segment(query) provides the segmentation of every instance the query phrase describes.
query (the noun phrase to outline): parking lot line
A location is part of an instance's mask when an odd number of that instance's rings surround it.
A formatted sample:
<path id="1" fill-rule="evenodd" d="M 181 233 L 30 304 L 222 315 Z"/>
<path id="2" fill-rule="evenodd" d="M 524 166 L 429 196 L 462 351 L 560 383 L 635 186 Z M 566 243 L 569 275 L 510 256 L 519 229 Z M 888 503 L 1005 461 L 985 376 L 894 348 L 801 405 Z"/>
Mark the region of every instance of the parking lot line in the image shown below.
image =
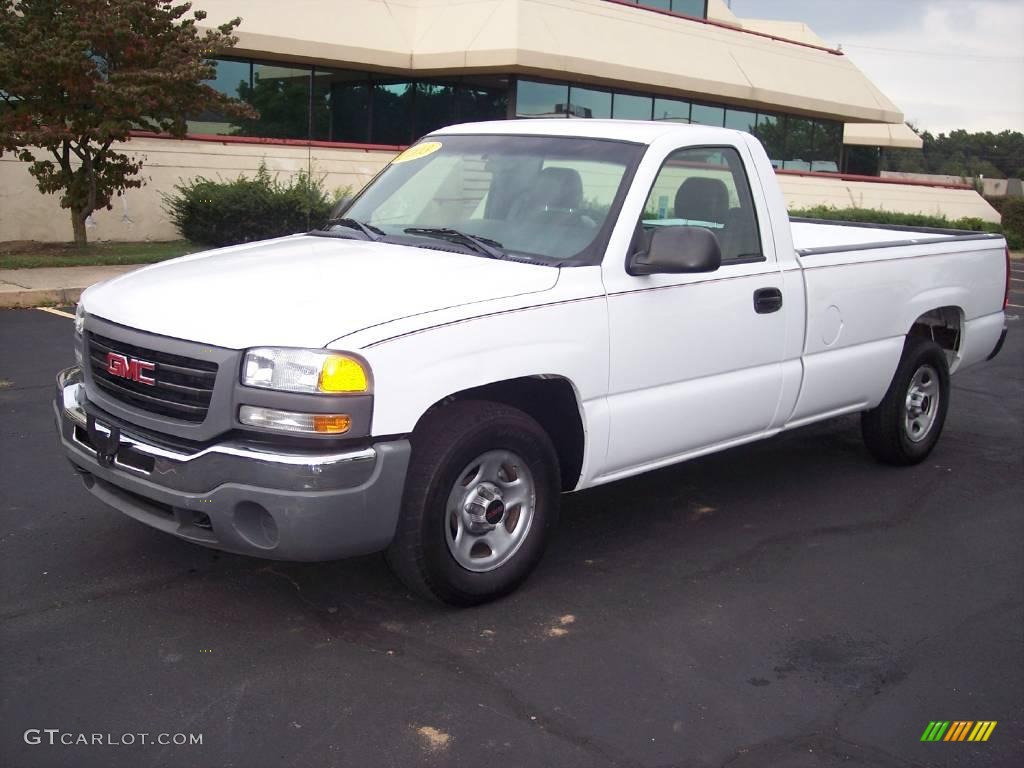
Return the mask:
<path id="1" fill-rule="evenodd" d="M 49 307 L 37 307 L 38 310 L 73 320 L 75 317 L 75 315 L 64 311 Z"/>

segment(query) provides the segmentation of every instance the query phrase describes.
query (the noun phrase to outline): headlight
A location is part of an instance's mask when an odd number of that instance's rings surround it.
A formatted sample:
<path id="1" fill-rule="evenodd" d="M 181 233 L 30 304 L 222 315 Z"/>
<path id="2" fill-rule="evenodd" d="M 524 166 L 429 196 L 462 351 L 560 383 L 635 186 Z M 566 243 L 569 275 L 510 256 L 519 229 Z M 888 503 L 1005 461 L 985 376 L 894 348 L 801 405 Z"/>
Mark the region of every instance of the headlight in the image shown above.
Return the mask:
<path id="1" fill-rule="evenodd" d="M 289 392 L 341 394 L 361 393 L 370 392 L 370 378 L 368 370 L 364 363 L 350 356 L 328 350 L 307 350 L 287 348 L 255 348 L 247 351 L 242 369 L 242 383 L 248 386 Z"/>
<path id="2" fill-rule="evenodd" d="M 75 333 L 78 335 L 82 335 L 84 329 L 85 315 L 84 305 L 80 302 L 76 305 L 76 309 L 74 323 Z"/>

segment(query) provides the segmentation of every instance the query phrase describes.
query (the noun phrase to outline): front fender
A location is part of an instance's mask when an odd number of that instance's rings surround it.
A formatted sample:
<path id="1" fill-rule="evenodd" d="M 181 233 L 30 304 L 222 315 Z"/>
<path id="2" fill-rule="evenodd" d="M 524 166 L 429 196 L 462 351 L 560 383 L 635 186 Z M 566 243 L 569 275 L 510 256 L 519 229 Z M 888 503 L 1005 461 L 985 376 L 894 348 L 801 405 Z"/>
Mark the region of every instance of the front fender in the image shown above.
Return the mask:
<path id="1" fill-rule="evenodd" d="M 361 350 L 372 368 L 375 381 L 373 435 L 409 434 L 426 410 L 449 395 L 465 390 L 511 379 L 540 375 L 559 376 L 569 381 L 578 395 L 586 433 L 603 432 L 599 427 L 607 388 L 609 363 L 606 304 L 603 295 L 566 303 L 560 302 L 461 321 L 400 336 L 369 345 Z"/>

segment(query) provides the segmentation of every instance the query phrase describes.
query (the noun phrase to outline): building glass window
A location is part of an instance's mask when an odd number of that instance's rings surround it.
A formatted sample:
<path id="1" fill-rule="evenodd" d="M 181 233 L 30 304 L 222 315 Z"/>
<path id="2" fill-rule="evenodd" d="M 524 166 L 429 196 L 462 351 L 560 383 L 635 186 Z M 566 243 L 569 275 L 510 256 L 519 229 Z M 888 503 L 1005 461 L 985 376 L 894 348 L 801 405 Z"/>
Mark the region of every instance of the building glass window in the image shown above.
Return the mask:
<path id="1" fill-rule="evenodd" d="M 311 79 L 311 69 L 294 67 L 273 63 L 255 63 L 252 68 L 252 86 L 240 85 L 240 97 L 254 107 L 259 113 L 258 118 L 240 120 L 235 135 L 271 138 L 306 139 L 310 137 L 310 114 L 309 110 Z"/>
<path id="2" fill-rule="evenodd" d="M 811 170 L 811 161 L 813 157 L 815 121 L 806 118 L 791 116 L 787 118 L 785 135 L 786 141 L 783 168 L 789 170 L 798 170 L 807 171 Z"/>
<path id="3" fill-rule="evenodd" d="M 750 133 L 754 133 L 757 121 L 757 113 L 732 109 L 726 109 L 725 120 L 725 127 L 730 129 L 742 131 Z"/>
<path id="4" fill-rule="evenodd" d="M 344 71 L 327 71 L 316 69 L 313 78 L 313 138 L 317 140 L 342 142 L 365 143 L 369 141 L 369 79 L 365 73 Z"/>
<path id="5" fill-rule="evenodd" d="M 699 18 L 706 18 L 707 14 L 707 0 L 633 0 L 634 3 L 642 7 L 655 9 L 672 11 L 676 13 Z"/>
<path id="6" fill-rule="evenodd" d="M 839 162 L 842 150 L 843 127 L 841 123 L 830 121 L 818 121 L 815 126 L 814 139 L 814 146 L 811 161 L 811 170 L 817 172 L 824 172 L 835 173 L 839 171 Z"/>
<path id="7" fill-rule="evenodd" d="M 237 98 L 241 95 L 242 86 L 251 86 L 252 62 L 222 59 L 216 61 L 216 74 L 215 79 L 206 82 L 216 90 L 229 96 Z"/>
<path id="8" fill-rule="evenodd" d="M 416 82 L 415 89 L 415 137 L 419 137 L 446 126 L 453 122 L 455 102 L 455 85 L 424 82 Z"/>
<path id="9" fill-rule="evenodd" d="M 672 0 L 672 6 L 671 10 L 677 13 L 699 18 L 707 18 L 707 0 Z"/>
<path id="10" fill-rule="evenodd" d="M 871 176 L 879 176 L 881 169 L 881 147 L 849 146 L 846 150 L 842 169 L 844 173 Z"/>
<path id="11" fill-rule="evenodd" d="M 652 116 L 653 102 L 652 98 L 648 97 L 615 93 L 613 103 L 613 117 L 617 119 L 651 120 Z"/>
<path id="12" fill-rule="evenodd" d="M 555 117 L 564 116 L 569 102 L 568 85 L 545 83 L 526 80 L 519 80 L 517 84 L 516 101 L 516 116 L 521 117 Z"/>
<path id="13" fill-rule="evenodd" d="M 760 141 L 769 157 L 773 166 L 777 169 L 782 168 L 785 151 L 785 117 L 771 114 L 759 113 L 756 128 L 754 132 L 755 137 Z"/>
<path id="14" fill-rule="evenodd" d="M 477 75 L 444 80 L 407 80 L 357 71 L 319 69 L 268 62 L 216 59 L 216 75 L 206 83 L 221 93 L 249 102 L 259 113 L 259 118 L 229 120 L 224 114 L 209 112 L 188 119 L 189 133 L 404 145 L 425 134 L 455 123 L 504 119 L 508 116 L 511 78 L 503 75 Z M 582 117 L 672 121 L 725 127 L 752 133 L 762 142 L 775 168 L 837 173 L 843 156 L 843 125 L 836 121 L 766 113 L 633 93 L 617 93 L 570 83 L 550 83 L 522 79 L 516 80 L 516 117 Z"/>
<path id="15" fill-rule="evenodd" d="M 691 116 L 691 123 L 719 127 L 723 127 L 724 123 L 724 114 L 725 110 L 721 107 L 717 107 L 705 105 L 695 104 L 694 103 Z"/>
<path id="16" fill-rule="evenodd" d="M 216 68 L 216 76 L 211 80 L 205 81 L 205 84 L 224 94 L 233 98 L 241 97 L 243 89 L 251 88 L 251 62 L 222 59 L 214 61 Z M 225 135 L 233 133 L 235 127 L 226 116 L 218 112 L 208 111 L 187 120 L 188 133 Z"/>
<path id="17" fill-rule="evenodd" d="M 503 77 L 475 77 L 462 81 L 456 89 L 455 100 L 455 114 L 453 122 L 469 122 L 505 119 L 508 115 L 509 81 Z"/>
<path id="18" fill-rule="evenodd" d="M 678 122 L 689 123 L 691 115 L 691 104 L 687 101 L 659 98 L 654 99 L 654 120 L 665 120 Z"/>
<path id="19" fill-rule="evenodd" d="M 610 92 L 596 90 L 574 86 L 570 86 L 568 117 L 582 118 L 610 118 L 612 97 Z"/>
<path id="20" fill-rule="evenodd" d="M 395 83 L 374 83 L 372 90 L 372 113 L 371 142 L 378 144 L 403 145 L 409 144 L 413 139 L 412 131 L 413 117 L 413 102 L 415 95 L 415 84 L 411 82 L 397 82 Z"/>

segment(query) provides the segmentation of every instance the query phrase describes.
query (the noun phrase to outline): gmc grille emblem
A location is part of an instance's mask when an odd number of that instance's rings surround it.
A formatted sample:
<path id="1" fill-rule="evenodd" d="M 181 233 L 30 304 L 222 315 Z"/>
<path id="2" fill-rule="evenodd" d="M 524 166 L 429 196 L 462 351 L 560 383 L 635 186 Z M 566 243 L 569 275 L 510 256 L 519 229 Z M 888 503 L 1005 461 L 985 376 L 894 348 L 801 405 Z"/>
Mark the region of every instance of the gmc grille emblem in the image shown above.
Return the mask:
<path id="1" fill-rule="evenodd" d="M 154 373 L 156 367 L 154 363 L 132 358 L 113 352 L 108 352 L 106 359 L 106 369 L 109 374 L 151 386 L 155 385 L 155 378 L 146 374 Z"/>

